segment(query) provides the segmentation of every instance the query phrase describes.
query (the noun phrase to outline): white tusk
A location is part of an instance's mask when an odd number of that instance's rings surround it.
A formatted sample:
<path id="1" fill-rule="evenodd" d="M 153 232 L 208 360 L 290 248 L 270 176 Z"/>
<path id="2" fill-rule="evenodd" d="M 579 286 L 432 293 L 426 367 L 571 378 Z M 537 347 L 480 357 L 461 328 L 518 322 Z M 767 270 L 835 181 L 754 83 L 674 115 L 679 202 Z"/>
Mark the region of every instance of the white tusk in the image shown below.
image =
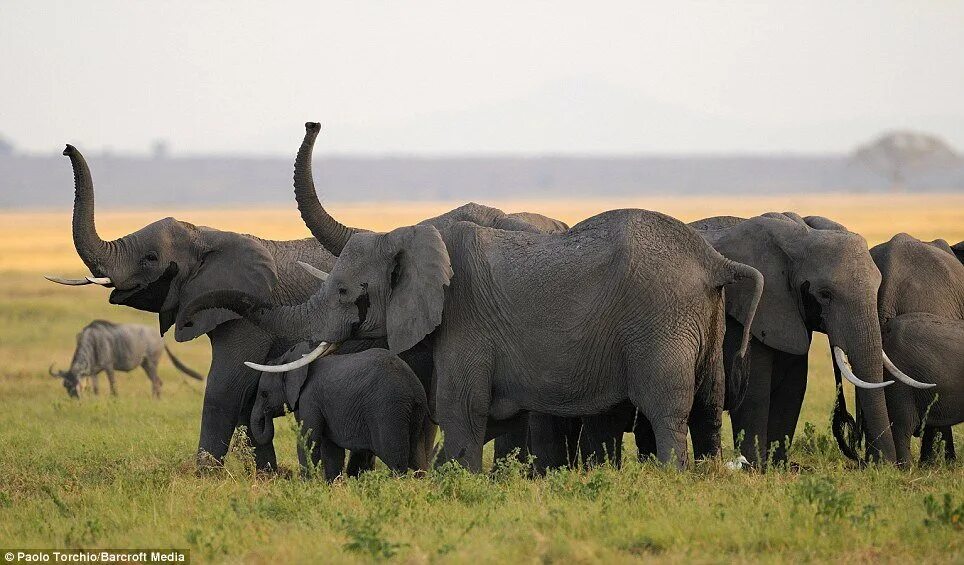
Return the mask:
<path id="1" fill-rule="evenodd" d="M 877 389 L 882 388 L 894 383 L 894 381 L 889 381 L 878 383 L 872 383 L 864 381 L 858 378 L 854 373 L 845 352 L 838 346 L 833 347 L 834 358 L 843 376 L 856 387 L 867 389 Z"/>
<path id="2" fill-rule="evenodd" d="M 52 282 L 60 284 L 73 286 L 86 285 L 91 284 L 91 282 L 85 278 L 81 279 L 71 279 L 50 275 L 44 275 L 44 278 Z"/>
<path id="3" fill-rule="evenodd" d="M 301 261 L 297 261 L 298 264 L 305 269 L 308 273 L 317 278 L 325 282 L 329 276 L 329 274 L 305 262 Z"/>
<path id="4" fill-rule="evenodd" d="M 112 284 L 111 278 L 107 277 L 93 277 L 87 276 L 89 277 L 85 277 L 90 283 L 97 284 L 102 286 L 106 286 Z"/>
<path id="5" fill-rule="evenodd" d="M 916 380 L 907 375 L 897 368 L 882 349 L 883 361 L 884 367 L 898 380 L 912 387 L 920 389 L 928 389 L 937 386 L 935 383 L 924 383 Z"/>
<path id="6" fill-rule="evenodd" d="M 302 367 L 312 362 L 316 359 L 332 353 L 337 348 L 337 344 L 330 344 L 327 342 L 321 342 L 313 351 L 299 359 L 282 365 L 263 365 L 250 362 L 243 362 L 248 367 L 262 372 L 279 373 L 284 372 Z"/>

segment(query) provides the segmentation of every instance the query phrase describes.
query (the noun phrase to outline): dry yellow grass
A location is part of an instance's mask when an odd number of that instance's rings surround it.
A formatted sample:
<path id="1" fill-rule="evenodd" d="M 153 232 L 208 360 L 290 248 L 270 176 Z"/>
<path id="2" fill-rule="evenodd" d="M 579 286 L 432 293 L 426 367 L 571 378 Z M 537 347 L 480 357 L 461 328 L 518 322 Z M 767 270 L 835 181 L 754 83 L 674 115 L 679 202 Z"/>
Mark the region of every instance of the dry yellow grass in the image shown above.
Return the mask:
<path id="1" fill-rule="evenodd" d="M 666 197 L 643 196 L 631 199 L 543 200 L 513 200 L 484 202 L 507 211 L 531 211 L 545 214 L 572 224 L 605 210 L 632 207 L 661 211 L 685 221 L 716 215 L 750 216 L 769 211 L 793 210 L 805 215 L 814 214 L 827 216 L 864 235 L 871 245 L 887 240 L 892 235 L 903 231 L 927 240 L 941 237 L 953 242 L 964 240 L 964 194 L 904 195 L 821 195 L 742 196 L 733 198 L 714 196 Z M 43 212 L 0 212 L 0 271 L 38 272 L 47 269 L 75 270 L 83 268 L 71 245 L 69 210 Z M 98 214 L 98 226 L 103 237 L 112 238 L 131 232 L 154 220 L 168 216 L 202 225 L 278 239 L 310 237 L 293 204 L 289 206 L 235 209 L 160 209 L 129 211 L 103 211 Z M 462 202 L 378 202 L 328 205 L 331 213 L 344 223 L 376 230 L 385 230 L 412 223 L 450 210 Z"/>

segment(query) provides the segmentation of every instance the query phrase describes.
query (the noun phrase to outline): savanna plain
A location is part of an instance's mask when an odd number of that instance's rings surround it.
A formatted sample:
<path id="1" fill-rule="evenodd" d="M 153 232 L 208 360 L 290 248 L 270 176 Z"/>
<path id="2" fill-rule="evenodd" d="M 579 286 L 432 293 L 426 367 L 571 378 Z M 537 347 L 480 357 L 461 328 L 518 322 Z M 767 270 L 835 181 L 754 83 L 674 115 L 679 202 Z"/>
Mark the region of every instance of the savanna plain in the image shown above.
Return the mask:
<path id="1" fill-rule="evenodd" d="M 108 304 L 104 288 L 66 288 L 42 280 L 44 272 L 75 276 L 86 273 L 70 242 L 70 211 L 0 213 L 0 548 L 188 548 L 194 562 L 364 562 L 386 558 L 409 562 L 716 562 L 727 561 L 964 562 L 964 468 L 961 463 L 899 469 L 881 465 L 860 469 L 840 454 L 828 428 L 835 387 L 825 337 L 815 336 L 807 395 L 791 456 L 793 467 L 765 472 L 727 470 L 724 461 L 733 457 L 730 429 L 724 430 L 724 459 L 697 463 L 683 473 L 636 461 L 630 435 L 623 468 L 552 472 L 544 478 L 528 479 L 521 463 L 495 463 L 492 473 L 475 476 L 448 465 L 420 477 L 393 478 L 384 469 L 328 486 L 321 480 L 298 480 L 293 417 L 278 423 L 277 446 L 282 472 L 268 477 L 255 473 L 249 450 L 237 440 L 223 470 L 198 475 L 194 465 L 204 384 L 180 376 L 167 360 L 162 361 L 163 397 L 152 401 L 148 380 L 140 370 L 119 376 L 119 394 L 70 400 L 59 382 L 46 374 L 49 364 L 68 365 L 78 330 L 94 318 L 157 325 L 156 316 Z M 594 200 L 485 202 L 508 211 L 533 210 L 573 223 L 607 208 L 638 207 L 662 211 L 686 221 L 717 214 L 747 215 L 788 210 L 829 216 L 865 236 L 871 246 L 903 230 L 925 240 L 941 237 L 953 242 L 964 240 L 964 195 L 898 195 L 651 198 Z M 101 235 L 114 238 L 167 215 L 199 224 L 279 239 L 309 237 L 293 206 L 257 209 L 102 211 L 97 214 Z M 459 202 L 332 204 L 328 210 L 345 223 L 380 230 L 411 223 L 450 209 Z M 204 373 L 210 360 L 207 338 L 180 345 L 167 335 L 168 344 L 188 364 Z M 964 451 L 964 426 L 957 426 L 958 452 Z"/>

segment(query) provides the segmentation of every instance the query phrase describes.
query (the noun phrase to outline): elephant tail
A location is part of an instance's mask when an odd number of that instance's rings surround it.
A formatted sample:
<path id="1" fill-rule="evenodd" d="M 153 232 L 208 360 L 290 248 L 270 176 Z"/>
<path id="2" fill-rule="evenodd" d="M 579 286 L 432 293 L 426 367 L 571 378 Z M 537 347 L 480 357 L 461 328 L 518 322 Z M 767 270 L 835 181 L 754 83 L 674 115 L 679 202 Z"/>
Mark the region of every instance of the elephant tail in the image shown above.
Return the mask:
<path id="1" fill-rule="evenodd" d="M 728 376 L 726 410 L 738 409 L 745 395 L 748 383 L 749 356 L 748 352 L 753 320 L 763 292 L 764 280 L 762 275 L 758 270 L 751 266 L 724 258 L 725 264 L 721 279 L 718 284 L 723 287 L 734 284 L 742 284 L 748 287 L 746 292 L 732 293 L 736 296 L 742 296 L 744 303 L 739 305 L 734 311 L 742 314 L 742 319 L 736 319 L 743 327 L 740 345 L 733 359 Z"/>
<path id="2" fill-rule="evenodd" d="M 204 376 L 191 369 L 188 367 L 176 357 L 165 343 L 164 347 L 174 366 L 183 373 L 194 379 L 202 381 L 204 380 Z"/>

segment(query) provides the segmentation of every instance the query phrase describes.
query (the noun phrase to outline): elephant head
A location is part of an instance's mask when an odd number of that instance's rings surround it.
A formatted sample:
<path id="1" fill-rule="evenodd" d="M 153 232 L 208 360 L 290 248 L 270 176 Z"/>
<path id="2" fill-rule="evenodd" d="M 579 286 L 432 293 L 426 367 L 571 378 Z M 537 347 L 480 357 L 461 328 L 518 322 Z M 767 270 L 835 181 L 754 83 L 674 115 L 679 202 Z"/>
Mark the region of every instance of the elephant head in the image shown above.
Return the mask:
<path id="1" fill-rule="evenodd" d="M 964 264 L 964 240 L 955 244 L 952 248 L 953 252 L 962 264 Z"/>
<path id="2" fill-rule="evenodd" d="M 882 282 L 879 293 L 878 311 L 881 324 L 903 314 L 921 312 L 964 320 L 964 267 L 955 248 L 964 250 L 960 243 L 952 248 L 946 241 L 939 239 L 929 242 L 924 242 L 905 233 L 901 233 L 871 249 L 871 254 L 882 275 Z"/>
<path id="3" fill-rule="evenodd" d="M 844 376 L 858 387 L 858 397 L 868 426 L 867 435 L 887 460 L 895 460 L 895 451 L 884 395 L 879 389 L 884 386 L 884 358 L 877 312 L 877 294 L 881 276 L 869 253 L 865 239 L 832 221 L 816 217 L 802 218 L 794 214 L 767 214 L 739 222 L 726 222 L 723 228 L 703 231 L 703 236 L 726 257 L 755 267 L 764 275 L 765 287 L 751 330 L 754 337 L 771 348 L 795 355 L 804 355 L 808 352 L 813 330 L 828 334 L 836 364 Z M 738 287 L 726 297 L 728 313 L 741 301 Z"/>
<path id="4" fill-rule="evenodd" d="M 97 233 L 94 214 L 94 191 L 90 170 L 81 152 L 69 144 L 63 153 L 70 158 L 74 172 L 75 194 L 72 225 L 74 245 L 79 255 L 93 275 L 79 280 L 48 276 L 49 280 L 67 285 L 97 284 L 113 288 L 109 299 L 112 304 L 120 304 L 159 314 L 161 334 L 176 323 L 175 337 L 179 341 L 191 340 L 238 315 L 224 310 L 196 310 L 189 320 L 183 314 L 185 309 L 201 295 L 215 289 L 237 289 L 267 302 L 277 281 L 277 270 L 273 257 L 262 242 L 253 237 L 201 227 L 171 218 L 156 221 L 135 232 L 112 241 L 104 241 Z"/>
<path id="5" fill-rule="evenodd" d="M 53 364 L 49 367 L 48 372 L 52 377 L 61 379 L 64 387 L 68 394 L 72 398 L 79 399 L 79 390 L 80 384 L 78 376 L 70 370 L 64 371 L 59 370 L 55 371 Z"/>
<path id="6" fill-rule="evenodd" d="M 278 374 L 263 372 L 260 379 L 250 420 L 251 436 L 257 444 L 267 444 L 272 441 L 274 434 L 273 419 L 284 415 L 286 405 L 290 411 L 297 411 L 301 392 L 308 378 L 312 365 L 303 365 L 295 369 Z M 284 363 L 291 360 L 302 359 L 309 349 L 306 343 L 300 343 L 280 357 L 276 362 Z"/>

